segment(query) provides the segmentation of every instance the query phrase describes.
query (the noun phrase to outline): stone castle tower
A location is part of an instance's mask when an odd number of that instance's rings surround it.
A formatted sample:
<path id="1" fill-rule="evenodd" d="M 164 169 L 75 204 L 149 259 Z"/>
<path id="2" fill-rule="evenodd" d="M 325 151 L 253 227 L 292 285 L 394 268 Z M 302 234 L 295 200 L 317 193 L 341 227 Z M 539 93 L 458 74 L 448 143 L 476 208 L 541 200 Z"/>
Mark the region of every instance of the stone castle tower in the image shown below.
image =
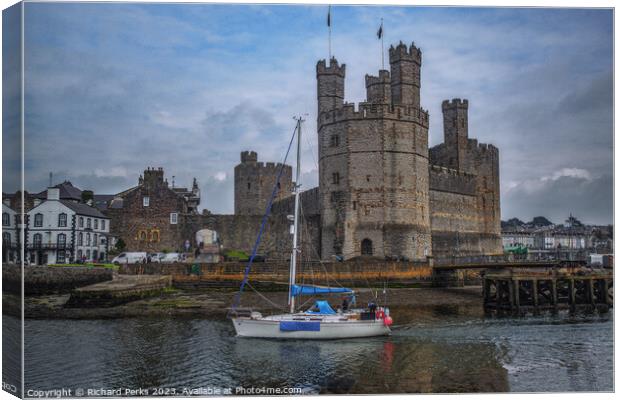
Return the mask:
<path id="1" fill-rule="evenodd" d="M 420 73 L 422 57 L 419 48 L 401 43 L 389 49 L 390 71 L 380 70 L 378 76 L 366 76 L 367 100 L 357 106 L 344 102 L 345 65 L 340 65 L 334 57 L 327 66 L 325 60 L 319 61 L 316 68 L 318 104 L 319 180 L 321 224 L 321 252 L 324 259 L 339 255 L 349 258 L 361 255 L 372 255 L 378 257 L 421 259 L 432 253 L 429 201 L 428 113 L 420 107 Z"/>
<path id="2" fill-rule="evenodd" d="M 452 101 L 444 100 L 442 105 L 444 132 L 444 142 L 430 149 L 429 155 L 432 165 L 443 167 L 464 174 L 462 178 L 441 195 L 446 197 L 450 191 L 451 196 L 460 195 L 460 198 L 444 199 L 438 202 L 434 209 L 444 208 L 444 203 L 449 202 L 466 209 L 474 210 L 473 217 L 466 222 L 463 218 L 457 231 L 452 220 L 447 227 L 438 217 L 433 224 L 434 248 L 444 253 L 464 251 L 471 254 L 491 254 L 501 252 L 500 184 L 499 179 L 499 149 L 493 145 L 480 143 L 475 139 L 470 139 L 468 133 L 468 100 L 454 99 Z M 471 181 L 469 190 L 465 189 L 462 184 L 466 179 Z M 431 191 L 433 187 L 435 171 L 431 171 Z M 438 186 L 446 186 L 446 178 L 438 182 Z"/>
<path id="3" fill-rule="evenodd" d="M 270 162 L 264 163 L 258 161 L 257 153 L 253 151 L 245 151 L 241 153 L 241 163 L 236 166 L 234 170 L 234 209 L 235 215 L 260 215 L 264 214 L 278 176 L 282 164 Z M 293 189 L 292 174 L 292 167 L 285 164 L 277 191 L 275 200 L 280 200 L 290 195 Z"/>

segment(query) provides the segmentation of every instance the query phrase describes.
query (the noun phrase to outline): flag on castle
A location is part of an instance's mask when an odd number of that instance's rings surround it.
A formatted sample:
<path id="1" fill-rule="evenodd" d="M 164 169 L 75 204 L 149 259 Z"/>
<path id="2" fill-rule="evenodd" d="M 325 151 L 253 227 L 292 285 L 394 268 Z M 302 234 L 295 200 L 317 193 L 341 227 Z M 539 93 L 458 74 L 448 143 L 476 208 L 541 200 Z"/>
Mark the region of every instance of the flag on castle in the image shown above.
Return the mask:
<path id="1" fill-rule="evenodd" d="M 380 39 L 382 38 L 383 34 L 383 23 L 382 21 L 378 31 L 377 32 L 377 38 Z"/>
<path id="2" fill-rule="evenodd" d="M 331 6 L 328 6 L 327 24 L 328 27 L 331 27 Z"/>

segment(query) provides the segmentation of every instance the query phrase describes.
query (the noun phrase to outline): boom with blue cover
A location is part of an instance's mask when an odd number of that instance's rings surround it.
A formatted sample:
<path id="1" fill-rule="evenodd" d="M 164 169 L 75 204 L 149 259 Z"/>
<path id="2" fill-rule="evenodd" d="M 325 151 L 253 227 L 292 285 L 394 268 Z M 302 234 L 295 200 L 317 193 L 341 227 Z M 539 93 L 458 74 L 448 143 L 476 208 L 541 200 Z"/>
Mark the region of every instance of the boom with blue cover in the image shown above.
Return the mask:
<path id="1" fill-rule="evenodd" d="M 315 286 L 301 285 L 292 285 L 291 292 L 292 296 L 307 295 L 323 294 L 336 293 L 353 293 L 353 290 L 348 288 L 335 288 Z"/>

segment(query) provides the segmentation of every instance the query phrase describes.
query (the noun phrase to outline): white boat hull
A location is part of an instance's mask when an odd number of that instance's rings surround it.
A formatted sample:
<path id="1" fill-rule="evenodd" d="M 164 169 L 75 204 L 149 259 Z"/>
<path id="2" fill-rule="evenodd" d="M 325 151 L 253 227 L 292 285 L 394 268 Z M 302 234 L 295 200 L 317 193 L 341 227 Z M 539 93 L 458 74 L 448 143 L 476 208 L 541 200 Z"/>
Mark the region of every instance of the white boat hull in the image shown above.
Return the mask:
<path id="1" fill-rule="evenodd" d="M 307 331 L 303 330 L 295 331 L 284 331 L 280 329 L 280 322 L 286 319 L 276 317 L 270 317 L 257 319 L 244 317 L 232 318 L 233 324 L 238 336 L 247 337 L 266 338 L 289 339 L 333 339 L 381 336 L 389 335 L 391 331 L 381 320 L 355 320 L 341 321 L 333 319 L 327 319 L 320 321 L 320 329 L 317 331 Z"/>

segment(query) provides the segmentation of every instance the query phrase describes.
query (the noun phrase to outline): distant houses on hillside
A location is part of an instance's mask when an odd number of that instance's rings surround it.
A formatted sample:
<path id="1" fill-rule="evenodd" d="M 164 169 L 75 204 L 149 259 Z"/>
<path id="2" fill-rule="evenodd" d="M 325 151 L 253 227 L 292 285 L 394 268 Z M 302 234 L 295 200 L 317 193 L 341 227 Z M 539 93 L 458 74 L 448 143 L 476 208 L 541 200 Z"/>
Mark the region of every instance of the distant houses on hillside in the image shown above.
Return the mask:
<path id="1" fill-rule="evenodd" d="M 588 225 L 584 224 L 571 214 L 563 224 L 554 224 L 544 217 L 537 217 L 527 223 L 515 218 L 502 222 L 502 242 L 505 251 L 511 251 L 517 248 L 526 248 L 530 258 L 537 259 L 547 259 L 551 258 L 562 259 L 584 259 L 590 254 L 607 254 L 613 252 L 613 229 L 611 225 L 606 226 Z"/>

